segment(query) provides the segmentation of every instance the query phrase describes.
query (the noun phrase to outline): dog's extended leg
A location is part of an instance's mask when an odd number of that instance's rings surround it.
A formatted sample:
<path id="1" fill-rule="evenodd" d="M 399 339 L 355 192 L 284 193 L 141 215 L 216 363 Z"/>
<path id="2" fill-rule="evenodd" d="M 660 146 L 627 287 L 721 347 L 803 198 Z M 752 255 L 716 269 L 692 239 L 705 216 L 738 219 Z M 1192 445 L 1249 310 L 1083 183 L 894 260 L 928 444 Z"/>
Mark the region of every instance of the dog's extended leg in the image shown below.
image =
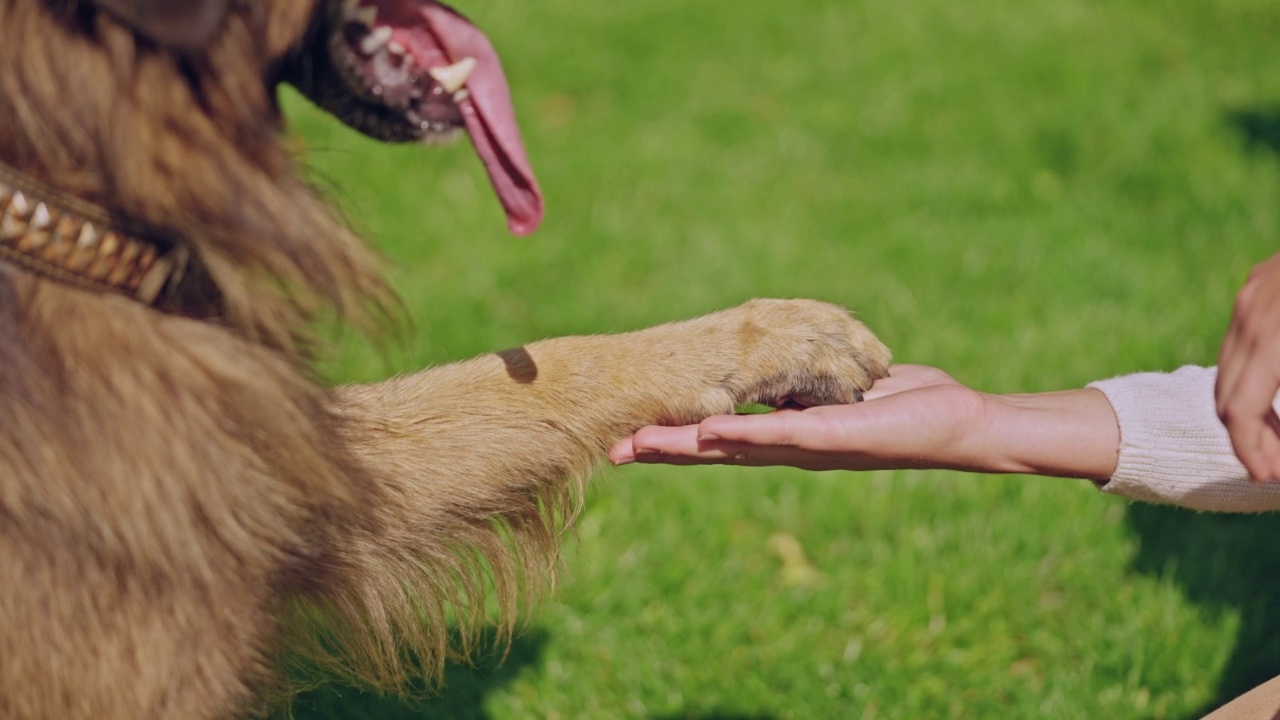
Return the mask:
<path id="1" fill-rule="evenodd" d="M 464 626 L 483 610 L 485 561 L 493 575 L 501 609 L 510 617 L 518 583 L 540 583 L 553 570 L 558 529 L 576 511 L 579 482 L 615 441 L 645 424 L 691 422 L 746 402 L 821 404 L 851 402 L 887 371 L 888 351 L 869 331 L 840 308 L 813 301 L 758 300 L 710 316 L 621 335 L 552 339 L 373 385 L 340 388 L 330 396 L 340 435 L 373 481 L 375 504 L 356 542 L 335 543 L 339 557 L 325 603 L 336 611 L 325 621 L 348 627 L 326 641 L 358 666 L 361 678 L 386 687 L 403 681 L 400 659 L 410 654 L 430 670 L 439 669 L 446 652 L 445 624 L 451 619 Z M 373 628 L 368 642 L 351 640 L 360 623 Z"/>

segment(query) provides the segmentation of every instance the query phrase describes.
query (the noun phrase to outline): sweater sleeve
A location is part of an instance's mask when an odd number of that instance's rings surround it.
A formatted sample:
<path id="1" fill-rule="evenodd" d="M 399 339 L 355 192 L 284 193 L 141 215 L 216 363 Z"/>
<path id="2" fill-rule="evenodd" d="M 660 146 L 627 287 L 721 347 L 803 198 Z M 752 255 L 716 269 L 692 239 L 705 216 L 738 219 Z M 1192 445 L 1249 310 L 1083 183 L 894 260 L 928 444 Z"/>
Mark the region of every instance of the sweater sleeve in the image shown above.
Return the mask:
<path id="1" fill-rule="evenodd" d="M 1227 433 L 1216 414 L 1214 395 L 1216 369 L 1188 366 L 1171 373 L 1142 373 L 1117 377 L 1089 384 L 1106 395 L 1116 414 L 1120 429 L 1121 443 L 1116 473 L 1100 489 L 1135 500 L 1176 505 L 1193 509 L 1228 512 L 1255 512 L 1280 510 L 1280 483 L 1254 484 L 1235 455 Z"/>

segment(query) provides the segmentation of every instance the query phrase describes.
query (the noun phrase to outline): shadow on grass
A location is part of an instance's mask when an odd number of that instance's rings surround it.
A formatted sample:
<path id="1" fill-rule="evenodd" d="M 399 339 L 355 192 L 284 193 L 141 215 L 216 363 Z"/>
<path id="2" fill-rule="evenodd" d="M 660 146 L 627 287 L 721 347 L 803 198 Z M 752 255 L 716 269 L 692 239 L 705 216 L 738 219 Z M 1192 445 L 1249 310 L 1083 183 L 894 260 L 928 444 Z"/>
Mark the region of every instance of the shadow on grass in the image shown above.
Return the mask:
<path id="1" fill-rule="evenodd" d="M 272 717 L 277 720 L 491 720 L 484 703 L 489 694 L 506 686 L 525 668 L 539 664 L 548 638 L 544 633 L 534 630 L 514 638 L 507 656 L 498 651 L 476 656 L 474 665 L 451 663 L 446 667 L 444 689 L 417 701 L 377 695 L 361 689 L 331 683 L 297 697 L 290 708 Z M 715 710 L 689 710 L 654 718 L 654 720 L 775 720 L 774 716 Z M 481 647 L 494 645 L 493 635 L 481 639 Z"/>
<path id="2" fill-rule="evenodd" d="M 477 655 L 474 665 L 451 663 L 446 667 L 443 688 L 435 693 L 424 694 L 422 700 L 409 700 L 377 695 L 360 689 L 331 684 L 303 694 L 292 703 L 291 715 L 279 714 L 277 718 L 291 717 L 297 720 L 426 720 L 439 719 L 460 720 L 488 720 L 490 716 L 484 706 L 486 696 L 509 684 L 523 668 L 538 664 L 547 640 L 544 634 L 534 629 L 514 638 L 509 652 L 504 658 L 501 650 Z M 492 635 L 481 639 L 480 648 L 492 647 L 495 641 Z"/>
<path id="3" fill-rule="evenodd" d="M 1227 115 L 1228 122 L 1243 138 L 1248 149 L 1252 151 L 1266 151 L 1280 156 L 1280 106 L 1261 109 L 1240 109 L 1229 111 Z"/>
<path id="4" fill-rule="evenodd" d="M 1134 562 L 1136 571 L 1171 579 L 1178 584 L 1188 599 L 1213 611 L 1233 610 L 1240 613 L 1240 624 L 1234 650 L 1220 676 L 1214 698 L 1188 720 L 1195 719 L 1258 684 L 1280 673 L 1280 564 L 1280 518 L 1275 515 L 1239 515 L 1205 514 L 1170 507 L 1136 504 L 1129 508 L 1127 521 L 1140 539 L 1140 549 Z"/>

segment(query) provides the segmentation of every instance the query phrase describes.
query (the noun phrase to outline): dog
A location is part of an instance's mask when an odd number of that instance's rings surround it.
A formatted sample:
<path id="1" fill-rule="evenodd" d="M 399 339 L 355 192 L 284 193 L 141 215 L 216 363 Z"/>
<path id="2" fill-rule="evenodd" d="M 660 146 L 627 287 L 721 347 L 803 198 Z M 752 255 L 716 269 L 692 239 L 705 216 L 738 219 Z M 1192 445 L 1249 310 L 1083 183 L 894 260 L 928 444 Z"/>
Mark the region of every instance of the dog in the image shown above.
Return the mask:
<path id="1" fill-rule="evenodd" d="M 890 354 L 868 329 L 837 307 L 810 300 L 758 300 L 708 316 L 620 335 L 550 339 L 374 384 L 323 389 L 308 370 L 313 320 L 334 313 L 371 329 L 396 308 L 372 254 L 300 176 L 283 139 L 276 89 L 287 82 L 356 130 L 390 142 L 415 142 L 466 133 L 486 169 L 514 232 L 530 233 L 542 218 L 542 196 L 520 140 L 498 57 L 484 35 L 459 13 L 432 0 L 0 0 L 0 545 L 0 716 L 7 718 L 225 718 L 252 714 L 287 690 L 289 671 L 307 667 L 391 691 L 413 677 L 438 678 L 447 655 L 467 648 L 488 621 L 509 631 L 524 606 L 550 585 L 560 539 L 578 510 L 584 480 L 614 442 L 646 424 L 692 422 L 746 402 L 810 405 L 851 402 L 886 372 Z"/>

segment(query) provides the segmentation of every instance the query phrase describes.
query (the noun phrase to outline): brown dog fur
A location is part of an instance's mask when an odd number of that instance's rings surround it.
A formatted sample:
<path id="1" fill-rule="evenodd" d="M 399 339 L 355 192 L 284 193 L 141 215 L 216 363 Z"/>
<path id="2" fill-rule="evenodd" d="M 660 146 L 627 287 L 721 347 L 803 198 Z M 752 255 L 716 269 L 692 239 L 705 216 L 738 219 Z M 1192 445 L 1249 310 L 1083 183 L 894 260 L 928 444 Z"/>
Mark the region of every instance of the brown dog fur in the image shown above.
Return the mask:
<path id="1" fill-rule="evenodd" d="M 182 62 L 75 0 L 0 0 L 0 160 L 67 193 L 176 232 L 197 251 L 216 302 L 216 317 L 198 321 L 40 279 L 0 261 L 0 522 L 0 716 L 8 718 L 221 718 L 252 712 L 277 684 L 280 667 L 299 658 L 383 689 L 397 689 L 412 674 L 436 677 L 448 652 L 448 626 L 460 630 L 463 647 L 483 617 L 490 584 L 508 629 L 521 599 L 537 595 L 553 572 L 559 536 L 577 510 L 581 481 L 613 442 L 644 423 L 693 421 L 745 401 L 846 402 L 885 372 L 888 353 L 868 331 L 837 308 L 809 301 L 757 301 L 716 315 L 624 335 L 549 340 L 375 385 L 323 390 L 309 376 L 299 339 L 316 310 L 329 306 L 360 322 L 389 303 L 370 253 L 298 176 L 281 142 L 270 69 L 302 36 L 316 8 L 313 0 L 268 0 L 237 9 L 207 51 Z"/>

